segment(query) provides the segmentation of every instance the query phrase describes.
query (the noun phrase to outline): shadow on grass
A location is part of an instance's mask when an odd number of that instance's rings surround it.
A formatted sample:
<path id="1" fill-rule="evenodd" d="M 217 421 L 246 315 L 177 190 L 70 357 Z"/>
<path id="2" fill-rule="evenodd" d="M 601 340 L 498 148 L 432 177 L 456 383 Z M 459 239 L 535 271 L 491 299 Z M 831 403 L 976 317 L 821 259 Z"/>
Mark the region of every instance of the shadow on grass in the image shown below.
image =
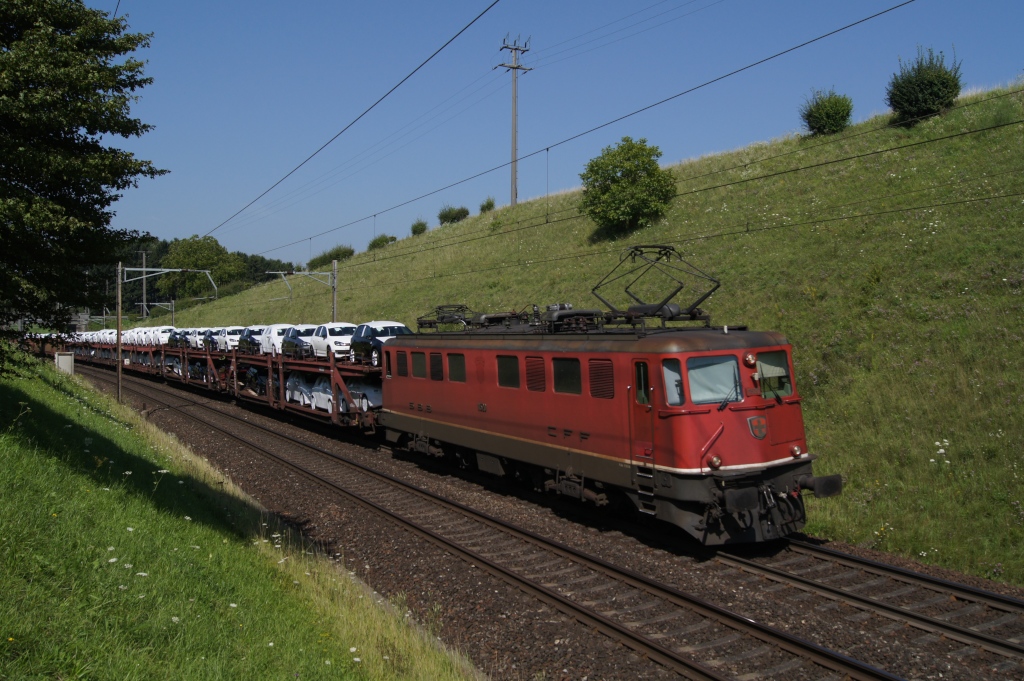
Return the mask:
<path id="1" fill-rule="evenodd" d="M 15 381 L 0 381 L 0 430 L 26 445 L 39 449 L 41 455 L 58 459 L 70 469 L 93 480 L 98 487 L 120 487 L 130 493 L 147 499 L 155 508 L 177 516 L 188 516 L 195 522 L 201 522 L 222 533 L 242 538 L 257 528 L 248 526 L 261 515 L 260 509 L 228 493 L 219 485 L 211 485 L 194 477 L 169 473 L 156 463 L 127 450 L 113 440 L 82 423 L 74 414 L 66 416 L 17 387 Z M 77 396 L 74 389 L 44 375 L 36 375 L 28 380 L 43 380 L 53 389 L 55 398 L 73 401 L 75 410 L 87 410 L 127 430 L 133 427 L 108 413 L 96 410 Z"/>
<path id="2" fill-rule="evenodd" d="M 591 245 L 610 244 L 621 241 L 636 240 L 637 234 L 643 228 L 634 228 L 624 224 L 618 224 L 616 225 L 602 225 L 597 227 L 589 236 L 588 241 Z"/>

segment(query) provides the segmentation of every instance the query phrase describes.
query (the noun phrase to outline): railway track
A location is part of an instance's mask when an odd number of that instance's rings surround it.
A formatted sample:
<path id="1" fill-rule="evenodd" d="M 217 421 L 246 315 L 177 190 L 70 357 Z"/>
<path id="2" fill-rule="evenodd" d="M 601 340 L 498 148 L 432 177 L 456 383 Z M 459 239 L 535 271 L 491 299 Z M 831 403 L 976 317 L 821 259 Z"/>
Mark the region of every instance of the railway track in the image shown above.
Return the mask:
<path id="1" fill-rule="evenodd" d="M 777 554 L 769 561 L 755 561 L 732 554 L 719 554 L 718 560 L 743 572 L 759 575 L 780 584 L 785 584 L 854 606 L 859 609 L 903 622 L 936 636 L 1008 657 L 1008 670 L 1017 667 L 1024 658 L 1024 602 L 1012 598 L 799 541 L 790 540 L 788 549 Z"/>
<path id="2" fill-rule="evenodd" d="M 305 442 L 214 409 L 212 416 L 197 414 L 197 407 L 208 408 L 207 401 L 194 401 L 181 391 L 129 377 L 126 388 L 209 427 L 324 487 L 357 502 L 450 553 L 537 598 L 579 622 L 619 642 L 647 658 L 689 679 L 898 679 L 895 675 L 743 616 L 662 583 L 522 529 Z M 111 381 L 106 372 L 87 370 L 87 376 Z M 272 449 L 263 442 L 270 437 L 277 442 Z"/>

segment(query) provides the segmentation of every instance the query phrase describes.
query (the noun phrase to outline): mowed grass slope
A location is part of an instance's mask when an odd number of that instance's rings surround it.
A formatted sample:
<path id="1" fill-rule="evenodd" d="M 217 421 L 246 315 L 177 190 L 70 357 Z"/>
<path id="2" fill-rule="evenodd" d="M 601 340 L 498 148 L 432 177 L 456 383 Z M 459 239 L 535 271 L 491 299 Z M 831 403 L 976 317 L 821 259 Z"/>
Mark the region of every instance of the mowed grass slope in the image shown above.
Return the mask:
<path id="1" fill-rule="evenodd" d="M 574 208 L 579 195 L 565 193 L 502 209 L 359 255 L 340 265 L 339 317 L 344 320 L 395 319 L 409 324 L 439 303 L 464 303 L 476 310 L 520 309 L 532 303 L 570 302 L 581 308 L 598 306 L 588 292 L 615 263 L 624 247 L 634 243 L 675 245 L 692 262 L 724 283 L 705 305 L 717 323 L 783 331 L 793 344 L 811 451 L 820 454 L 819 473 L 843 473 L 848 484 L 841 498 L 810 503 L 811 533 L 893 551 L 962 570 L 1024 584 L 1024 464 L 1019 462 L 1024 440 L 1024 177 L 1024 95 L 1008 89 L 964 97 L 953 111 L 910 128 L 890 127 L 885 116 L 866 121 L 833 138 L 789 137 L 675 165 L 679 193 L 658 225 L 615 239 L 603 238 Z M 331 313 L 328 287 L 295 277 L 293 299 L 267 302 L 289 294 L 278 282 L 180 314 L 179 325 L 325 321 Z"/>
<path id="2" fill-rule="evenodd" d="M 364 588 L 238 495 L 229 482 L 129 411 L 45 366 L 26 364 L 0 381 L 0 626 L 0 678 L 7 679 L 311 679 L 470 678 L 460 662 L 445 655 L 394 611 L 382 610 Z"/>

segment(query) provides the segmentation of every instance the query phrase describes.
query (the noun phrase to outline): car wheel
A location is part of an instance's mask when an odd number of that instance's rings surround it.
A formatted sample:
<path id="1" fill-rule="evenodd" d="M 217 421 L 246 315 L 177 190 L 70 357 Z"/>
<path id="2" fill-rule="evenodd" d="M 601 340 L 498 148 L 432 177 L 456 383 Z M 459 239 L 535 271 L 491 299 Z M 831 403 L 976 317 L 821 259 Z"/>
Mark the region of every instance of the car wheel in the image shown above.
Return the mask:
<path id="1" fill-rule="evenodd" d="M 371 362 L 372 366 L 376 367 L 380 365 L 380 349 L 374 348 L 371 352 Z"/>
<path id="2" fill-rule="evenodd" d="M 356 357 L 355 352 L 354 350 L 350 350 L 349 356 L 349 360 L 352 364 L 356 362 Z"/>

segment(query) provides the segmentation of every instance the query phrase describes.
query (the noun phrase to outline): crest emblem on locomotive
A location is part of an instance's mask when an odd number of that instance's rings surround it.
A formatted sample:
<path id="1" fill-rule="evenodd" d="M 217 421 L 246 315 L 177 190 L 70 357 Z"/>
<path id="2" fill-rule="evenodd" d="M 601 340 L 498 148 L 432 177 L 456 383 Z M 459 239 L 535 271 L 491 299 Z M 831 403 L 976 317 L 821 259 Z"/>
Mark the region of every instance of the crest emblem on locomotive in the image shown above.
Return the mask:
<path id="1" fill-rule="evenodd" d="M 767 419 L 763 416 L 755 416 L 747 419 L 750 432 L 753 437 L 757 439 L 762 440 L 767 436 Z"/>

